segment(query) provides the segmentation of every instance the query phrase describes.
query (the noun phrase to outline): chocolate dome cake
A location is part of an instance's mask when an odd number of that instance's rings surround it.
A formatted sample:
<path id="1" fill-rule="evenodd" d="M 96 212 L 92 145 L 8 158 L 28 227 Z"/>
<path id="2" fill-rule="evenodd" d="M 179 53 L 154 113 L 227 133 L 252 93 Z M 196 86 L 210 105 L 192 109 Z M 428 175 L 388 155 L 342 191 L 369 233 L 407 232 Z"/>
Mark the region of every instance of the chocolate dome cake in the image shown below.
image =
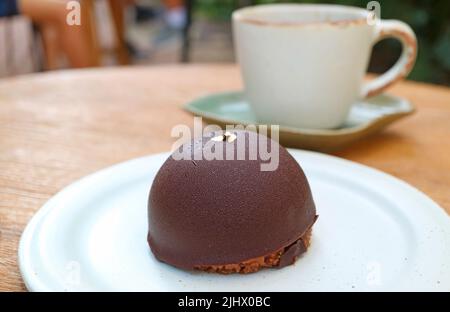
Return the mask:
<path id="1" fill-rule="evenodd" d="M 175 153 L 191 156 L 181 160 L 172 154 L 161 167 L 155 178 L 150 191 L 148 210 L 149 216 L 148 242 L 153 253 L 159 260 L 183 269 L 196 269 L 210 272 L 227 273 L 250 273 L 266 267 L 282 267 L 292 264 L 309 246 L 312 227 L 317 217 L 316 211 L 308 181 L 299 165 L 287 151 L 276 142 L 254 132 L 236 130 L 228 132 L 212 132 L 181 146 Z M 265 151 L 277 150 L 278 164 L 276 170 L 262 172 L 262 164 L 267 162 L 267 157 L 260 157 L 261 143 L 253 144 L 261 138 L 265 139 Z M 225 151 L 231 149 L 234 160 L 204 159 L 205 150 L 223 151 L 223 159 L 227 156 Z M 239 149 L 244 147 L 245 157 L 237 158 Z"/>

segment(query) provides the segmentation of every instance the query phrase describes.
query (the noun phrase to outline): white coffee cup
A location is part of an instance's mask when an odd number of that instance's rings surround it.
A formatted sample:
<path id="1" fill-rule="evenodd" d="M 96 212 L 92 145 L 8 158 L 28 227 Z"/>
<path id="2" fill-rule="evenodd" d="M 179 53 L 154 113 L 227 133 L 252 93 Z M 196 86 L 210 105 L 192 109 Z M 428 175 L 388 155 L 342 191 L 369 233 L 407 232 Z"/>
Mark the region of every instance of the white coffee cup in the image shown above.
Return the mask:
<path id="1" fill-rule="evenodd" d="M 245 86 L 245 94 L 257 117 L 259 122 L 306 128 L 336 128 L 344 123 L 352 105 L 360 99 L 378 94 L 389 86 L 405 77 L 413 67 L 417 51 L 417 43 L 414 33 L 408 25 L 400 21 L 376 19 L 370 11 L 354 7 L 333 5 L 279 4 L 246 7 L 233 12 L 233 29 L 236 54 L 240 65 Z M 378 41 L 387 37 L 394 37 L 402 43 L 403 52 L 396 64 L 385 73 L 369 82 L 363 83 L 373 45 Z"/>

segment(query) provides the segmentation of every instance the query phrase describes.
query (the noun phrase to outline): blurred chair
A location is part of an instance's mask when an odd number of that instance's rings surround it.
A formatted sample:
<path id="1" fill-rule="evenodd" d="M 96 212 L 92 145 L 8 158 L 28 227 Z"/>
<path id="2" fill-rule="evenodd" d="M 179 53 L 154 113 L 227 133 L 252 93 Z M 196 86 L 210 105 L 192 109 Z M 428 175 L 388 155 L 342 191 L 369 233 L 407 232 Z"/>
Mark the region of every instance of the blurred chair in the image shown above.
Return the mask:
<path id="1" fill-rule="evenodd" d="M 190 30 L 192 23 L 192 13 L 194 9 L 194 0 L 186 0 L 185 4 L 186 8 L 186 22 L 182 32 L 182 41 L 181 58 L 181 62 L 187 63 L 190 59 Z"/>
<path id="2" fill-rule="evenodd" d="M 67 5 L 70 0 L 19 0 L 19 8 L 21 13 L 29 17 L 38 27 L 41 32 L 45 54 L 45 69 L 56 69 L 60 67 L 61 54 L 67 58 L 70 67 L 75 68 L 101 66 L 102 53 L 96 31 L 94 5 L 94 0 L 80 0 L 81 14 L 81 25 L 68 25 L 66 19 L 69 12 Z M 108 2 L 114 27 L 115 51 L 115 55 L 119 64 L 129 64 L 129 58 L 124 38 L 124 10 L 126 3 L 131 0 L 108 0 Z"/>

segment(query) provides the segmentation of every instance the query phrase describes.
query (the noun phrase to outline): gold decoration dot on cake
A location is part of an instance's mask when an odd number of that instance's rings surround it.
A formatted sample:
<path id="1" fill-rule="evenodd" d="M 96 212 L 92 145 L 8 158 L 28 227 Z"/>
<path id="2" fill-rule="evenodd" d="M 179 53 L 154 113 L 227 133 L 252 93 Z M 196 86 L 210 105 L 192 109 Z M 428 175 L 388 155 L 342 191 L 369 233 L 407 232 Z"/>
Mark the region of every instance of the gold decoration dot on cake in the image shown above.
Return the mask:
<path id="1" fill-rule="evenodd" d="M 237 137 L 236 134 L 226 131 L 224 134 L 211 138 L 212 141 L 223 142 L 227 141 L 226 142 L 230 143 L 236 140 Z"/>

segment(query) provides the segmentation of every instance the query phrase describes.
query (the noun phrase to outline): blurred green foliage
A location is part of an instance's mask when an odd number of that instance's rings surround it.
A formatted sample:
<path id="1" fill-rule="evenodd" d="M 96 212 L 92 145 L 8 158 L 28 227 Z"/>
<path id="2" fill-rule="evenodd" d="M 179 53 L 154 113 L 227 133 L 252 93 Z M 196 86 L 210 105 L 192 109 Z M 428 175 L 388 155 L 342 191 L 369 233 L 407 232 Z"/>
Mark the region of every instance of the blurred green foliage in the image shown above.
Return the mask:
<path id="1" fill-rule="evenodd" d="M 409 79 L 441 84 L 450 86 L 450 0 L 401 0 L 391 1 L 379 1 L 381 9 L 381 19 L 397 19 L 408 23 L 414 30 L 417 36 L 419 44 L 419 51 L 417 61 Z M 229 20 L 233 10 L 244 4 L 257 4 L 283 2 L 304 3 L 327 3 L 357 6 L 365 8 L 369 1 L 355 0 L 313 1 L 287 1 L 265 0 L 244 1 L 236 0 L 195 0 L 195 14 L 216 20 Z M 370 72 L 380 73 L 391 67 L 400 54 L 400 45 L 396 40 L 388 39 L 379 43 L 374 47 L 372 60 L 369 68 Z"/>

